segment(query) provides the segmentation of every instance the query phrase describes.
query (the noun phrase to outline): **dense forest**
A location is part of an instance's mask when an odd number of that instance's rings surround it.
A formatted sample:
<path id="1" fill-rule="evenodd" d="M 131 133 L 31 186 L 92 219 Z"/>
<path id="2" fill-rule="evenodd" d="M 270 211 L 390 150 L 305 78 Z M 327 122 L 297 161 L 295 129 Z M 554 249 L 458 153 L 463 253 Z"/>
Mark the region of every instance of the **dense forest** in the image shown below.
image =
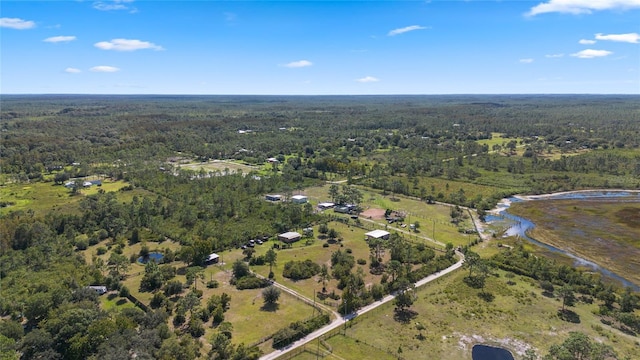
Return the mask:
<path id="1" fill-rule="evenodd" d="M 144 241 L 175 241 L 181 247 L 169 255 L 192 269 L 202 266 L 207 254 L 239 247 L 251 240 L 328 221 L 310 205 L 263 201 L 264 194 L 283 193 L 288 198 L 296 191 L 331 180 L 344 181 L 343 192 L 353 185 L 476 209 L 481 216 L 506 195 L 592 188 L 640 188 L 640 98 L 636 96 L 299 96 L 33 96 L 3 95 L 0 119 L 0 185 L 47 183 L 55 190 L 72 183 L 62 202 L 74 200 L 74 208 L 13 211 L 14 202 L 0 198 L 0 290 L 1 346 L 18 350 L 24 359 L 122 359 L 132 352 L 139 358 L 191 359 L 206 353 L 196 336 L 178 336 L 166 322 L 174 308 L 130 309 L 113 314 L 101 308 L 95 292 L 84 287 L 98 283 L 127 294 L 121 282 L 131 260 L 122 254 L 123 247 Z M 389 248 L 394 262 L 408 265 L 404 275 L 413 281 L 424 275 L 410 266 L 421 264 L 430 270 L 443 268 L 454 262 L 452 249 L 429 264 L 435 254 L 416 260 L 423 248 L 408 257 L 402 249 L 409 247 L 398 240 Z M 220 335 L 208 354 L 213 358 L 255 358 L 257 353 Z M 180 166 L 183 161 L 204 162 L 222 160 L 252 166 L 250 172 L 190 170 Z M 347 271 L 344 276 L 345 306 L 355 307 L 362 298 L 373 298 L 360 279 Z M 102 191 L 84 196 L 78 180 L 88 177 L 124 181 L 127 185 L 115 192 Z M 549 282 L 556 278 L 540 274 L 539 265 L 511 264 L 508 259 L 495 258 L 496 266 Z M 77 251 L 105 242 L 113 252 L 107 262 L 88 261 Z M 171 269 L 164 265 L 147 271 L 161 277 L 157 289 L 172 281 Z M 600 287 L 583 293 L 601 294 L 609 306 L 612 289 Z M 388 288 L 386 293 L 401 288 L 394 276 Z M 518 256 L 533 261 L 524 250 L 518 249 Z M 582 285 L 583 279 L 563 267 Z M 339 265 L 344 253 L 331 260 Z"/>

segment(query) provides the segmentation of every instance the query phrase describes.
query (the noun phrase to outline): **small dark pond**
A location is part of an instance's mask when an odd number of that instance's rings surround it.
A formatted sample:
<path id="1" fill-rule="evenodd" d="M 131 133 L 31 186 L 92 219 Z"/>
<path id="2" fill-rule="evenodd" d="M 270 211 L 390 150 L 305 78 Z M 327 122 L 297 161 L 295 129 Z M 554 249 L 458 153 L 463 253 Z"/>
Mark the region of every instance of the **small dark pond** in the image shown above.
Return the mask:
<path id="1" fill-rule="evenodd" d="M 148 261 L 152 260 L 156 262 L 156 263 L 160 263 L 164 256 L 162 253 L 156 252 L 151 252 L 145 257 L 139 257 L 137 261 L 145 265 Z"/>
<path id="2" fill-rule="evenodd" d="M 513 355 L 507 350 L 502 348 L 489 346 L 485 345 L 474 345 L 472 349 L 472 360 L 514 360 Z"/>
<path id="3" fill-rule="evenodd" d="M 534 244 L 545 248 L 551 251 L 563 254 L 574 259 L 576 266 L 585 266 L 600 272 L 605 276 L 613 279 L 637 291 L 640 290 L 640 287 L 630 281 L 619 274 L 614 273 L 594 263 L 565 250 L 557 248 L 547 244 L 542 243 L 528 236 L 527 232 L 536 225 L 527 219 L 507 213 L 511 203 L 526 201 L 515 197 L 510 197 L 498 205 L 497 209 L 498 215 L 490 215 L 486 217 L 486 221 L 490 223 L 495 222 L 505 222 L 508 226 L 504 236 L 518 236 Z M 586 191 L 584 192 L 574 192 L 558 194 L 550 197 L 529 197 L 533 201 L 543 201 L 546 199 L 578 199 L 582 200 L 603 199 L 613 199 L 624 202 L 640 202 L 640 194 L 635 192 L 621 191 Z"/>

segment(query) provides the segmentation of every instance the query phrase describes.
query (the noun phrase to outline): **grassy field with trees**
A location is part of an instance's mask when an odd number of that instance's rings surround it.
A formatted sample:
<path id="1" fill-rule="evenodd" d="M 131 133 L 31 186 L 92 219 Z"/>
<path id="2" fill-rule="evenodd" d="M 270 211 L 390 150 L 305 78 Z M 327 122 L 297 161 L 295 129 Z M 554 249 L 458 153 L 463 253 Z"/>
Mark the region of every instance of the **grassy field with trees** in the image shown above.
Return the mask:
<path id="1" fill-rule="evenodd" d="M 344 315 L 395 291 L 397 300 L 353 322 L 345 334 L 325 338 L 324 349 L 346 359 L 351 354 L 378 354 L 375 358 L 420 358 L 420 354 L 436 354 L 443 359 L 469 356 L 472 343 L 497 343 L 524 357 L 528 348 L 540 355 L 561 353 L 564 339 L 579 341 L 612 356 L 632 358 L 639 351 L 640 301 L 638 294 L 516 239 L 498 238 L 504 229 L 489 228 L 496 234 L 481 240 L 472 219 L 481 219 L 505 196 L 586 189 L 640 189 L 638 96 L 267 96 L 138 96 L 2 95 L 0 118 L 0 345 L 2 358 L 119 359 L 134 353 L 139 357 L 166 359 L 255 359 L 330 322 L 334 311 Z M 599 227 L 620 250 L 615 254 L 616 272 L 635 272 L 637 205 L 569 203 L 546 210 L 528 210 L 539 227 L 535 236 L 564 248 L 580 244 L 581 254 L 605 266 L 611 262 L 593 240 L 602 233 L 579 234 L 553 228 L 556 221 L 586 224 L 599 217 L 609 225 Z M 466 268 L 415 291 L 410 284 L 456 262 L 456 248 L 467 254 Z M 303 239 L 290 245 L 276 239 L 278 234 L 298 230 Z M 375 229 L 388 230 L 389 240 L 365 240 L 364 233 Z M 317 207 L 322 201 L 351 206 L 346 214 Z M 270 278 L 298 293 L 298 297 L 271 285 Z M 376 219 L 361 215 L 372 209 L 386 214 Z M 309 196 L 306 204 L 289 201 L 297 194 Z M 221 256 L 218 264 L 205 263 L 212 252 Z M 267 201 L 267 194 L 280 194 L 283 201 Z M 323 303 L 324 308 L 312 308 L 309 299 Z"/>

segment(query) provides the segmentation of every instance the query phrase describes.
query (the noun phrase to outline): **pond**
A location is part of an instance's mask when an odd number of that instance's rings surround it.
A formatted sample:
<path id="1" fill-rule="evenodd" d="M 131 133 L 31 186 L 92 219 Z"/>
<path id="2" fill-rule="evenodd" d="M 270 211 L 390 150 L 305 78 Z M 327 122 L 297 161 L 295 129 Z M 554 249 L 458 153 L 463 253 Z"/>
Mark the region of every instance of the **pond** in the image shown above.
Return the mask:
<path id="1" fill-rule="evenodd" d="M 595 263 L 580 257 L 568 251 L 546 244 L 540 242 L 528 236 L 527 232 L 535 226 L 533 222 L 527 219 L 508 213 L 508 209 L 512 203 L 524 201 L 543 201 L 546 199 L 578 199 L 582 200 L 605 199 L 615 199 L 626 202 L 640 202 L 640 193 L 627 191 L 579 191 L 573 192 L 536 196 L 529 196 L 525 199 L 517 197 L 510 197 L 500 202 L 494 212 L 498 215 L 488 215 L 485 220 L 489 223 L 502 223 L 509 228 L 505 231 L 505 236 L 517 236 L 525 239 L 530 242 L 553 252 L 560 253 L 574 259 L 576 266 L 582 266 L 590 268 L 601 273 L 605 276 L 621 283 L 626 286 L 638 291 L 640 287 L 636 285 L 624 277 L 609 270 Z"/>
<path id="2" fill-rule="evenodd" d="M 160 263 L 162 260 L 164 256 L 162 253 L 156 252 L 151 252 L 145 257 L 139 257 L 137 261 L 145 265 L 148 261 L 152 260 L 156 262 L 156 263 Z"/>
<path id="3" fill-rule="evenodd" d="M 485 345 L 474 345 L 472 349 L 472 360 L 514 360 L 513 355 L 507 350 L 503 348 L 496 347 Z"/>

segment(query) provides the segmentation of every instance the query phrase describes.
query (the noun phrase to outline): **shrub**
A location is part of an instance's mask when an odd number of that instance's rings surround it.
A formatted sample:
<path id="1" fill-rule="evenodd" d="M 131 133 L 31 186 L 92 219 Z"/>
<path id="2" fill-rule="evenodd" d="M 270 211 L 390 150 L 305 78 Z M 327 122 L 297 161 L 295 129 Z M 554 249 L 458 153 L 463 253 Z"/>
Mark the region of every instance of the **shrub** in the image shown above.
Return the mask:
<path id="1" fill-rule="evenodd" d="M 285 264 L 283 272 L 283 276 L 291 279 L 296 280 L 307 279 L 312 277 L 320 272 L 320 265 L 308 259 L 304 261 L 290 261 Z"/>
<path id="2" fill-rule="evenodd" d="M 361 258 L 357 260 L 357 263 L 360 265 L 366 265 L 366 260 Z"/>
<path id="3" fill-rule="evenodd" d="M 183 290 L 183 284 L 178 280 L 173 280 L 166 283 L 165 288 L 165 294 L 166 296 L 170 296 L 180 294 Z"/>
<path id="4" fill-rule="evenodd" d="M 155 309 L 161 307 L 164 302 L 167 298 L 163 293 L 157 292 L 153 295 L 153 296 L 150 302 L 150 304 L 151 308 Z"/>
<path id="5" fill-rule="evenodd" d="M 96 234 L 92 234 L 89 238 L 89 245 L 92 246 L 97 244 L 101 241 L 100 240 Z"/>
<path id="6" fill-rule="evenodd" d="M 174 316 L 173 321 L 174 326 L 178 327 L 182 325 L 186 320 L 186 316 L 181 311 Z"/>
<path id="7" fill-rule="evenodd" d="M 219 282 L 216 280 L 211 280 L 206 283 L 207 288 L 218 288 L 219 286 Z"/>
<path id="8" fill-rule="evenodd" d="M 191 291 L 196 297 L 201 298 L 203 294 L 203 291 L 200 289 L 192 289 Z"/>
<path id="9" fill-rule="evenodd" d="M 196 317 L 192 317 L 189 322 L 188 332 L 195 338 L 201 337 L 205 332 L 202 320 Z"/>
<path id="10" fill-rule="evenodd" d="M 75 245 L 76 245 L 77 250 L 78 250 L 82 251 L 87 249 L 89 245 L 88 240 L 82 239 L 78 240 L 77 240 Z"/>
<path id="11" fill-rule="evenodd" d="M 254 276 L 245 276 L 235 281 L 235 285 L 237 289 L 241 290 L 246 289 L 252 289 L 261 288 L 265 287 L 269 285 L 269 281 L 264 279 L 259 278 Z"/>
<path id="12" fill-rule="evenodd" d="M 301 321 L 293 322 L 289 326 L 278 331 L 273 336 L 273 348 L 281 348 L 290 344 L 330 322 L 330 318 L 328 314 L 324 314 L 302 322 Z"/>
<path id="13" fill-rule="evenodd" d="M 545 280 L 540 282 L 540 287 L 544 290 L 549 292 L 553 292 L 554 291 L 554 287 L 552 283 L 548 281 Z"/>
<path id="14" fill-rule="evenodd" d="M 102 255 L 106 253 L 107 252 L 107 248 L 106 248 L 102 246 L 97 248 L 97 255 Z"/>
<path id="15" fill-rule="evenodd" d="M 123 285 L 120 289 L 119 294 L 120 297 L 126 298 L 130 296 L 130 292 L 128 288 L 127 287 Z"/>
<path id="16" fill-rule="evenodd" d="M 272 285 L 267 287 L 262 290 L 262 295 L 263 299 L 266 304 L 273 304 L 277 303 L 281 293 L 280 289 Z"/>

